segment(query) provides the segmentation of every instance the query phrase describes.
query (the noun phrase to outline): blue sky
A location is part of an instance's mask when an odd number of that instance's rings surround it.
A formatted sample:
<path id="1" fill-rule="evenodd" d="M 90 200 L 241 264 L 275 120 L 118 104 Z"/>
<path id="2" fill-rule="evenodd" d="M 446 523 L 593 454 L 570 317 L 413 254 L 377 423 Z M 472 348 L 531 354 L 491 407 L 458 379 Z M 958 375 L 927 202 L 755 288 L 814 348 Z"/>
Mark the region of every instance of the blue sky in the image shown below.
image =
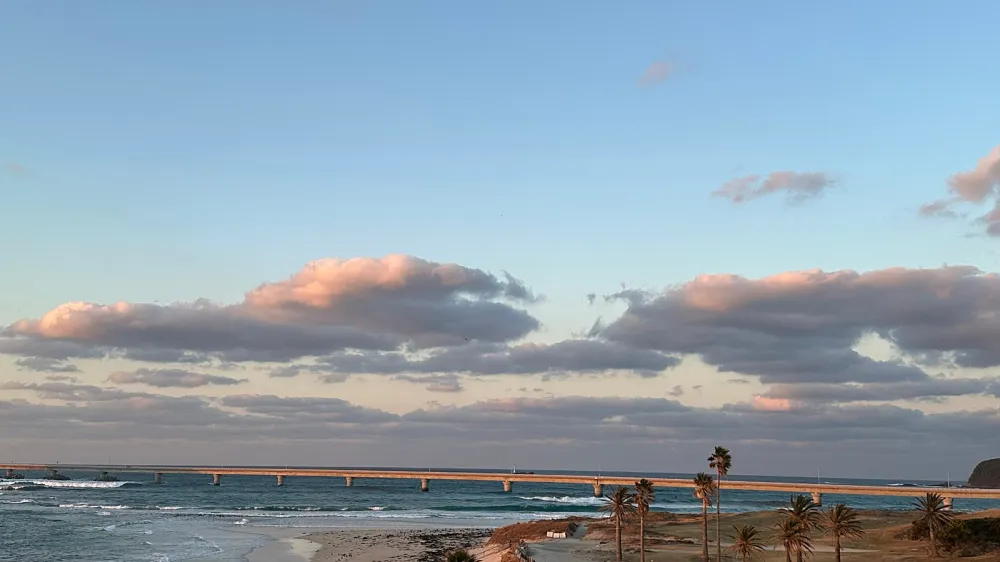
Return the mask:
<path id="1" fill-rule="evenodd" d="M 658 289 L 708 273 L 735 273 L 753 277 L 810 268 L 855 270 L 969 264 L 993 271 L 999 264 L 995 244 L 967 222 L 919 218 L 918 206 L 945 196 L 949 176 L 973 168 L 998 142 L 1000 76 L 993 70 L 1000 47 L 1000 4 L 991 1 L 851 0 L 825 4 L 794 2 L 360 1 L 68 2 L 14 0 L 0 6 L 0 297 L 0 325 L 39 316 L 65 301 L 115 302 L 236 301 L 259 283 L 282 280 L 315 258 L 404 254 L 496 272 L 510 271 L 548 299 L 535 309 L 550 341 L 587 328 L 598 314 L 622 309 L 587 308 L 585 294 L 612 292 L 622 285 Z M 790 206 L 778 195 L 735 205 L 710 193 L 736 177 L 784 170 L 828 173 L 838 183 L 821 197 Z M 669 65 L 669 76 L 650 86 L 639 82 L 653 64 Z"/>

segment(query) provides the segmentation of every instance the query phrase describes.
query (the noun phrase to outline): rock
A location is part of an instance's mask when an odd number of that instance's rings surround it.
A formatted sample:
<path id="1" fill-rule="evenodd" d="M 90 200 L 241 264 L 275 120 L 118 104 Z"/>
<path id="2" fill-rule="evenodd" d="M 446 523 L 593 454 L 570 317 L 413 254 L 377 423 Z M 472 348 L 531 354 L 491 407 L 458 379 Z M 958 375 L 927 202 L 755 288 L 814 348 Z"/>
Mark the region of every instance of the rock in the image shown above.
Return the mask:
<path id="1" fill-rule="evenodd" d="M 1000 488 L 1000 457 L 995 459 L 985 460 L 981 462 L 976 466 L 968 480 L 968 486 L 974 488 L 989 488 L 991 489 Z"/>

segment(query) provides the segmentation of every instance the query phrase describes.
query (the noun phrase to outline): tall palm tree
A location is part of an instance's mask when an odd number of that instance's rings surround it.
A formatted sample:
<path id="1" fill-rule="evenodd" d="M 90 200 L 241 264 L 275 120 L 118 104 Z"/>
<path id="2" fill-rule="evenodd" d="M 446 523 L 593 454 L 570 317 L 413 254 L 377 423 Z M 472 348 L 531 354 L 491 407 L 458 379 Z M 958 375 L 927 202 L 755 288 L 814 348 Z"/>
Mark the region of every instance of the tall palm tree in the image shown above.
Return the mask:
<path id="1" fill-rule="evenodd" d="M 729 547 L 741 560 L 741 562 L 747 562 L 753 559 L 765 550 L 763 541 L 757 528 L 752 525 L 745 525 L 743 526 L 734 526 L 735 534 L 731 537 L 734 543 Z"/>
<path id="2" fill-rule="evenodd" d="M 916 522 L 920 522 L 926 525 L 928 529 L 930 545 L 931 556 L 935 558 L 939 556 L 936 544 L 936 533 L 944 528 L 944 526 L 953 520 L 954 515 L 945 504 L 941 495 L 933 492 L 928 492 L 925 497 L 918 498 L 914 505 L 918 510 L 919 514 Z"/>
<path id="3" fill-rule="evenodd" d="M 629 517 L 634 516 L 637 512 L 637 508 L 635 502 L 635 496 L 630 493 L 627 487 L 619 486 L 610 494 L 605 496 L 605 503 L 599 507 L 599 511 L 608 512 L 610 517 L 614 520 L 616 532 L 616 558 L 617 562 L 622 562 L 622 525 Z"/>
<path id="4" fill-rule="evenodd" d="M 803 558 L 803 553 L 812 553 L 812 544 L 807 530 L 803 524 L 797 519 L 787 516 L 777 523 L 775 527 L 777 543 L 784 548 L 786 556 L 786 562 L 792 562 L 792 553 L 795 552 L 799 560 Z"/>
<path id="5" fill-rule="evenodd" d="M 446 558 L 446 562 L 479 562 L 479 559 L 475 556 L 471 554 L 465 549 L 459 549 L 449 553 Z"/>
<path id="6" fill-rule="evenodd" d="M 716 490 L 716 528 L 717 550 L 717 562 L 722 562 L 721 551 L 721 530 L 720 526 L 721 512 L 721 483 L 723 478 L 727 476 L 732 464 L 732 458 L 729 450 L 726 447 L 716 446 L 711 456 L 707 459 L 709 463 L 709 468 L 716 470 L 717 477 Z"/>
<path id="7" fill-rule="evenodd" d="M 712 475 L 705 473 L 698 473 L 694 479 L 694 487 L 693 496 L 702 501 L 702 532 L 703 562 L 708 562 L 709 558 L 708 545 L 708 508 L 712 503 L 716 490 L 716 484 Z"/>
<path id="8" fill-rule="evenodd" d="M 639 521 L 640 543 L 640 562 L 645 562 L 644 531 L 644 520 L 650 509 L 650 506 L 655 499 L 655 491 L 652 482 L 646 479 L 642 479 L 635 483 L 635 500 Z"/>
<path id="9" fill-rule="evenodd" d="M 836 562 L 841 562 L 841 543 L 842 539 L 854 540 L 864 538 L 865 532 L 860 522 L 858 513 L 851 508 L 841 504 L 837 504 L 827 512 L 827 519 L 828 529 L 835 539 L 835 558 Z"/>
<path id="10" fill-rule="evenodd" d="M 795 496 L 790 496 L 788 507 L 779 508 L 779 512 L 783 513 L 787 519 L 794 521 L 799 525 L 801 532 L 808 536 L 810 532 L 822 529 L 822 515 L 819 506 L 813 502 L 811 498 L 803 494 Z M 804 553 L 802 549 L 796 551 L 796 558 L 798 562 L 802 562 Z"/>

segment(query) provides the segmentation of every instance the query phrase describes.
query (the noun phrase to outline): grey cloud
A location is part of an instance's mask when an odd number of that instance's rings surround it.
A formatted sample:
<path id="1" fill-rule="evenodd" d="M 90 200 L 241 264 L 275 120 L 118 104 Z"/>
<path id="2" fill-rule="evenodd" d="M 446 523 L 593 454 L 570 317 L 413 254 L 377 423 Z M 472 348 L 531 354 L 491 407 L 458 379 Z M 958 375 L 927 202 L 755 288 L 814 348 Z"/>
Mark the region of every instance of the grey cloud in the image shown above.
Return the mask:
<path id="1" fill-rule="evenodd" d="M 455 393 L 463 391 L 465 389 L 456 375 L 436 375 L 422 376 L 396 375 L 394 380 L 426 385 L 426 390 L 433 392 Z"/>
<path id="2" fill-rule="evenodd" d="M 672 397 L 678 397 L 683 396 L 685 392 L 683 387 L 680 385 L 675 385 L 667 394 Z"/>
<path id="3" fill-rule="evenodd" d="M 80 369 L 76 365 L 62 361 L 45 357 L 26 357 L 15 360 L 14 364 L 20 370 L 55 373 L 80 372 Z"/>
<path id="4" fill-rule="evenodd" d="M 346 401 L 334 398 L 288 398 L 271 395 L 233 395 L 221 398 L 220 403 L 227 407 L 238 408 L 250 414 L 279 418 L 304 418 L 351 424 L 394 422 L 399 420 L 399 416 L 378 410 L 357 406 Z"/>
<path id="5" fill-rule="evenodd" d="M 351 375 L 344 373 L 334 373 L 330 374 L 326 374 L 319 377 L 320 382 L 327 384 L 333 384 L 346 382 L 350 377 Z"/>
<path id="6" fill-rule="evenodd" d="M 601 336 L 613 341 L 674 354 L 692 354 L 723 371 L 756 376 L 764 383 L 825 382 L 897 382 L 929 380 L 929 375 L 919 367 L 899 361 L 880 361 L 859 354 L 853 348 L 864 336 L 876 333 L 905 354 L 944 354 L 960 366 L 1000 366 L 1000 278 L 969 267 L 958 266 L 916 270 L 898 268 L 862 273 L 851 271 L 830 272 L 814 271 L 789 272 L 762 279 L 748 279 L 733 275 L 706 275 L 668 290 L 652 301 L 631 305 L 622 316 L 603 330 Z"/>
<path id="7" fill-rule="evenodd" d="M 764 196 L 773 194 L 784 193 L 789 203 L 799 203 L 811 198 L 818 197 L 837 184 L 836 180 L 829 174 L 820 172 L 802 173 L 791 171 L 776 171 L 764 177 L 757 175 L 749 175 L 734 179 L 713 192 L 712 196 L 725 198 L 735 203 L 743 203 Z"/>
<path id="8" fill-rule="evenodd" d="M 60 340 L 56 339 L 45 340 L 22 337 L 17 337 L 8 329 L 0 331 L 0 354 L 6 354 L 51 359 L 61 361 L 69 359 L 100 359 L 106 357 L 107 351 L 103 349 L 93 347 L 85 343 Z"/>
<path id="9" fill-rule="evenodd" d="M 78 378 L 73 376 L 54 374 L 43 377 L 48 381 L 57 382 L 79 382 Z"/>
<path id="10" fill-rule="evenodd" d="M 639 349 L 619 343 L 583 339 L 564 341 L 553 344 L 524 344 L 513 346 L 478 344 L 443 350 L 422 358 L 413 358 L 401 353 L 338 354 L 322 358 L 321 362 L 336 372 L 386 374 L 417 373 L 461 373 L 482 375 L 509 374 L 597 373 L 618 370 L 629 370 L 645 374 L 656 374 L 679 364 L 679 359 L 646 349 Z"/>
<path id="11" fill-rule="evenodd" d="M 140 384 L 160 388 L 194 388 L 212 385 L 234 385 L 247 382 L 247 379 L 238 379 L 222 376 L 197 373 L 179 369 L 148 369 L 144 368 L 129 372 L 116 372 L 109 375 L 108 380 L 117 384 Z"/>
<path id="12" fill-rule="evenodd" d="M 956 212 L 953 207 L 964 204 L 980 204 L 991 201 L 994 205 L 992 210 L 978 218 L 973 222 L 985 227 L 986 234 L 993 236 L 1000 236 L 1000 168 L 1000 144 L 987 155 L 979 160 L 973 169 L 953 174 L 948 181 L 949 197 L 920 206 L 919 213 L 925 216 L 962 217 L 966 214 Z"/>
<path id="13" fill-rule="evenodd" d="M 870 401 L 921 400 L 968 395 L 985 394 L 1000 396 L 1000 377 L 980 378 L 957 378 L 935 377 L 927 380 L 901 382 L 890 384 L 878 383 L 843 385 L 819 384 L 776 385 L 765 394 L 770 397 L 791 399 L 799 401 L 841 403 Z"/>

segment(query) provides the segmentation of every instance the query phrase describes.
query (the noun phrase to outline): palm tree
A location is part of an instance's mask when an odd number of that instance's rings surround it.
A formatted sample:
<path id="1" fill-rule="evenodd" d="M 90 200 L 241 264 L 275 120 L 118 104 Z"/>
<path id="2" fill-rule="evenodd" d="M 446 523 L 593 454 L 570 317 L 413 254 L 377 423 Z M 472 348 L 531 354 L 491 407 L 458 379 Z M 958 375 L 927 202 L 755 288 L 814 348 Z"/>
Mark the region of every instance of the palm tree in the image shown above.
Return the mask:
<path id="1" fill-rule="evenodd" d="M 925 497 L 920 498 L 913 504 L 919 511 L 918 519 L 914 522 L 924 523 L 927 527 L 929 536 L 931 556 L 935 558 L 939 556 L 936 544 L 936 532 L 940 531 L 947 524 L 953 520 L 954 515 L 945 504 L 941 495 L 933 492 L 928 492 Z"/>
<path id="2" fill-rule="evenodd" d="M 459 549 L 449 553 L 446 558 L 446 562 L 479 562 L 479 559 L 475 556 L 471 554 L 465 549 Z"/>
<path id="3" fill-rule="evenodd" d="M 729 548 L 734 551 L 736 555 L 740 557 L 741 562 L 746 562 L 753 559 L 765 550 L 763 541 L 760 536 L 760 532 L 752 525 L 745 525 L 740 527 L 734 526 L 735 534 L 731 537 L 734 543 Z"/>
<path id="4" fill-rule="evenodd" d="M 640 562 L 645 562 L 644 531 L 644 521 L 645 517 L 649 512 L 650 506 L 655 499 L 655 491 L 652 482 L 646 479 L 642 479 L 634 484 L 636 492 L 634 496 L 639 518 L 640 548 Z"/>
<path id="5" fill-rule="evenodd" d="M 837 504 L 827 512 L 827 518 L 828 528 L 835 540 L 835 558 L 836 562 L 841 562 L 841 543 L 842 539 L 855 540 L 863 538 L 865 531 L 860 523 L 859 516 L 853 509 L 842 504 Z"/>
<path id="6" fill-rule="evenodd" d="M 785 518 L 796 522 L 799 526 L 802 533 L 808 537 L 808 533 L 813 531 L 822 529 L 822 515 L 818 505 L 814 503 L 810 497 L 803 494 L 795 496 L 790 496 L 789 505 L 778 510 L 787 517 Z M 796 551 L 798 562 L 802 562 L 804 553 L 802 549 Z"/>
<path id="7" fill-rule="evenodd" d="M 629 517 L 634 516 L 637 512 L 637 508 L 635 502 L 635 496 L 629 493 L 628 487 L 618 486 L 611 494 L 605 496 L 605 502 L 598 510 L 608 512 L 610 517 L 614 520 L 616 532 L 616 558 L 617 562 L 622 562 L 622 525 Z"/>
<path id="8" fill-rule="evenodd" d="M 717 562 L 722 562 L 721 551 L 721 531 L 720 527 L 721 511 L 721 483 L 723 478 L 728 475 L 728 472 L 732 465 L 732 458 L 729 450 L 725 447 L 717 446 L 711 456 L 707 459 L 709 463 L 709 468 L 716 470 L 717 477 L 716 492 L 716 509 L 717 513 L 716 520 L 717 558 Z"/>
<path id="9" fill-rule="evenodd" d="M 812 554 L 812 544 L 806 528 L 800 521 L 790 516 L 786 516 L 780 522 L 776 524 L 776 537 L 786 553 L 786 562 L 792 562 L 792 553 L 795 552 L 800 561 L 803 556 L 803 552 Z"/>
<path id="10" fill-rule="evenodd" d="M 697 474 L 694 479 L 694 487 L 693 496 L 702 501 L 702 534 L 703 556 L 703 562 L 708 562 L 709 558 L 708 545 L 708 508 L 712 503 L 716 489 L 716 485 L 713 476 L 703 472 Z"/>

